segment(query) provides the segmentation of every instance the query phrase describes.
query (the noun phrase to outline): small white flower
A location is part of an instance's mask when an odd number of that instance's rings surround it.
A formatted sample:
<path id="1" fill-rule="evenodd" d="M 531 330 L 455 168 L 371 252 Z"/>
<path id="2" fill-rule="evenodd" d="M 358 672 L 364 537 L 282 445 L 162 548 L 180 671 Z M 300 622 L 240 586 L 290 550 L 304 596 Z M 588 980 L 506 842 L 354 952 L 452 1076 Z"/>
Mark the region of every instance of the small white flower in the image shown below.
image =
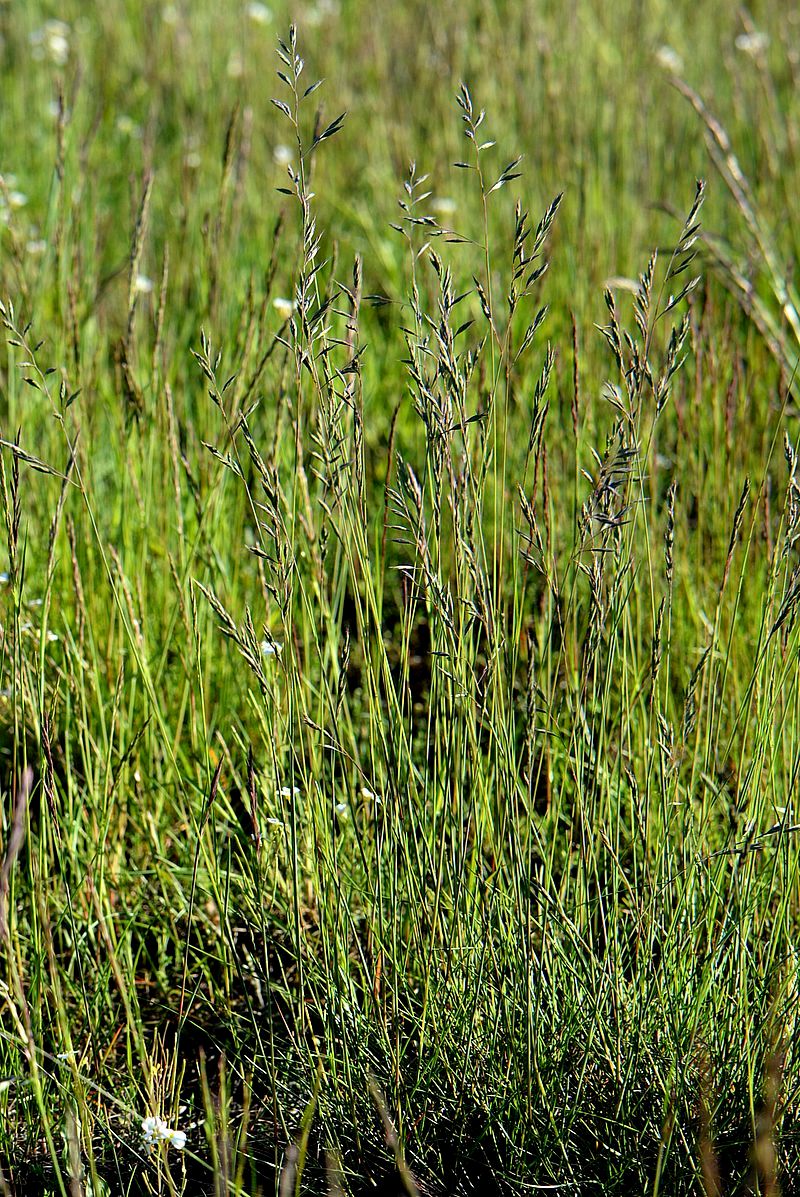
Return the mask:
<path id="1" fill-rule="evenodd" d="M 141 128 L 133 119 L 130 115 L 122 113 L 118 116 L 115 123 L 117 130 L 125 136 L 140 137 L 142 132 Z"/>
<path id="2" fill-rule="evenodd" d="M 261 651 L 263 656 L 280 656 L 282 652 L 282 645 L 270 639 L 264 639 L 261 643 Z"/>
<path id="3" fill-rule="evenodd" d="M 184 1150 L 186 1143 L 186 1132 L 170 1128 L 163 1118 L 148 1116 L 142 1120 L 141 1127 L 145 1143 L 148 1147 L 153 1148 L 162 1143 L 173 1146 L 178 1150 Z"/>
<path id="4" fill-rule="evenodd" d="M 436 197 L 431 200 L 430 206 L 432 211 L 444 216 L 453 215 L 457 209 L 456 201 L 450 197 Z"/>
<path id="5" fill-rule="evenodd" d="M 48 629 L 47 634 L 47 640 L 51 643 L 56 642 L 60 639 L 59 635 L 50 629 Z"/>
<path id="6" fill-rule="evenodd" d="M 754 58 L 758 57 L 765 52 L 770 43 L 770 38 L 764 31 L 754 31 L 750 33 L 745 33 L 737 36 L 734 43 L 736 48 L 742 52 Z"/>
<path id="7" fill-rule="evenodd" d="M 196 150 L 189 150 L 184 157 L 184 164 L 187 169 L 191 170 L 195 170 L 199 168 L 202 161 L 200 153 Z"/>
<path id="8" fill-rule="evenodd" d="M 65 37 L 60 37 L 56 35 L 55 37 L 48 37 L 47 46 L 51 58 L 57 67 L 63 67 L 69 56 L 69 43 Z"/>
<path id="9" fill-rule="evenodd" d="M 301 790 L 297 787 L 292 787 L 282 786 L 278 792 L 280 797 L 287 798 L 297 797 L 301 794 Z"/>
<path id="10" fill-rule="evenodd" d="M 673 74 L 677 74 L 682 73 L 684 64 L 681 55 L 671 46 L 667 44 L 662 44 L 655 52 L 655 58 L 658 65 L 667 71 Z"/>
<path id="11" fill-rule="evenodd" d="M 168 1129 L 166 1122 L 158 1117 L 148 1116 L 143 1119 L 141 1123 L 141 1128 L 146 1145 L 151 1147 L 156 1145 L 162 1140 L 164 1132 Z"/>
<path id="12" fill-rule="evenodd" d="M 339 5 L 337 0 L 317 0 L 317 3 L 312 5 L 306 9 L 305 16 L 305 24 L 310 27 L 315 27 L 320 25 L 327 19 L 337 16 L 339 11 Z"/>
<path id="13" fill-rule="evenodd" d="M 46 22 L 44 29 L 44 45 L 48 55 L 54 64 L 60 66 L 65 65 L 69 57 L 69 26 L 62 21 L 53 20 Z"/>
<path id="14" fill-rule="evenodd" d="M 277 144 L 273 150 L 273 159 L 278 165 L 287 166 L 291 164 L 294 158 L 294 152 L 290 146 L 283 144 Z"/>
<path id="15" fill-rule="evenodd" d="M 295 309 L 295 304 L 290 300 L 284 297 L 277 297 L 272 300 L 274 308 L 282 320 L 286 321 L 289 320 Z"/>
<path id="16" fill-rule="evenodd" d="M 335 812 L 340 819 L 346 819 L 348 812 L 348 807 L 346 802 L 339 802 L 335 804 Z"/>
<path id="17" fill-rule="evenodd" d="M 267 25 L 273 20 L 273 14 L 270 8 L 266 5 L 255 1 L 248 4 L 245 11 L 250 20 L 259 25 Z"/>
<path id="18" fill-rule="evenodd" d="M 140 294 L 149 294 L 153 291 L 154 285 L 153 281 L 148 277 L 138 273 L 134 281 L 134 291 Z"/>
<path id="19" fill-rule="evenodd" d="M 23 207 L 28 203 L 28 199 L 27 195 L 20 191 L 15 190 L 10 192 L 9 191 L 8 200 L 9 206 L 14 209 L 17 209 Z"/>

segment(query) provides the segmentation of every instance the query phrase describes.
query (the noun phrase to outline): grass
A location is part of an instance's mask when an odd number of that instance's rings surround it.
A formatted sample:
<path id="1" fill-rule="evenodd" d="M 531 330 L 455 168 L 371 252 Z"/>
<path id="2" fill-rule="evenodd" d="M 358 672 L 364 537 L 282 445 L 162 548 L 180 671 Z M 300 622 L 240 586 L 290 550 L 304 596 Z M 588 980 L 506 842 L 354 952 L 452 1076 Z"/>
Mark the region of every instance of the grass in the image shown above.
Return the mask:
<path id="1" fill-rule="evenodd" d="M 755 18 L 724 3 L 518 4 L 365 5 L 107 5 L 1 5 L 0 484 L 8 561 L 0 594 L 0 1194 L 495 1193 L 791 1194 L 800 1157 L 797 1033 L 800 507 L 794 386 L 800 328 L 795 288 L 798 78 L 794 14 L 767 3 Z"/>

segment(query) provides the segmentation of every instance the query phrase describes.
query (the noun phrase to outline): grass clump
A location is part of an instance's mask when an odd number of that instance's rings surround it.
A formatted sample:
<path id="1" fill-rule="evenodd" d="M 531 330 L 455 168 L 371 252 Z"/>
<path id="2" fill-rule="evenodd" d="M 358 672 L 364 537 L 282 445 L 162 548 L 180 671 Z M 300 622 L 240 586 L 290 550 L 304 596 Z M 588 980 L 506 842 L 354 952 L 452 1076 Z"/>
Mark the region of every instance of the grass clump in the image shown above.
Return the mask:
<path id="1" fill-rule="evenodd" d="M 263 6 L 106 6 L 101 13 L 5 11 L 2 50 L 9 82 L 2 186 L 0 487 L 8 558 L 0 602 L 0 861 L 0 1191 L 77 1193 L 526 1192 L 789 1192 L 797 1160 L 798 698 L 798 486 L 792 398 L 797 340 L 778 198 L 794 168 L 793 58 L 777 56 L 790 19 L 775 9 L 772 37 L 722 6 L 650 5 L 637 35 L 586 0 L 566 34 L 556 5 L 523 22 L 515 7 L 377 7 L 306 5 L 294 26 Z M 773 164 L 757 189 L 732 151 Z M 724 184 L 704 182 L 703 128 Z M 718 62 L 720 30 L 741 58 Z"/>

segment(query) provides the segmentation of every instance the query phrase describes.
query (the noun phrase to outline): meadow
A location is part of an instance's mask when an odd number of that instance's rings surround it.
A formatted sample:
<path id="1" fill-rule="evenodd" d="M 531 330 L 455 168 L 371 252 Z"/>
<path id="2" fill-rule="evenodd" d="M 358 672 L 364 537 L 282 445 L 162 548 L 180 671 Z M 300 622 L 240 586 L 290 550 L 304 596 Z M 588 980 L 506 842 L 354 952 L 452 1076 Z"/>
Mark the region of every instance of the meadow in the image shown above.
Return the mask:
<path id="1" fill-rule="evenodd" d="M 797 1048 L 800 922 L 800 465 L 798 461 L 800 90 L 800 13 L 793 5 L 651 0 L 525 0 L 185 2 L 0 2 L 0 500 L 4 546 L 0 592 L 0 1197 L 523 1194 L 774 1195 L 800 1191 L 800 1061 Z"/>

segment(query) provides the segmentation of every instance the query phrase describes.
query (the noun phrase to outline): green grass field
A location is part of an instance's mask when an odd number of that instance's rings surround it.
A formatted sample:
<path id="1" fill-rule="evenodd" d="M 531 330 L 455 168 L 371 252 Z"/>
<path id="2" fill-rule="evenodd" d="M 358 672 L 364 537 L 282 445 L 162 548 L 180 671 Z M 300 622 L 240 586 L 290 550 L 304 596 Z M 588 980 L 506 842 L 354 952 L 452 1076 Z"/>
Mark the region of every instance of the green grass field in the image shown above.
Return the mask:
<path id="1" fill-rule="evenodd" d="M 6 558 L 0 583 L 0 1196 L 313 1194 L 789 1194 L 799 1192 L 800 628 L 799 299 L 793 281 L 800 243 L 800 12 L 775 0 L 746 11 L 724 0 L 355 2 L 176 2 L 0 2 L 0 487 Z"/>

